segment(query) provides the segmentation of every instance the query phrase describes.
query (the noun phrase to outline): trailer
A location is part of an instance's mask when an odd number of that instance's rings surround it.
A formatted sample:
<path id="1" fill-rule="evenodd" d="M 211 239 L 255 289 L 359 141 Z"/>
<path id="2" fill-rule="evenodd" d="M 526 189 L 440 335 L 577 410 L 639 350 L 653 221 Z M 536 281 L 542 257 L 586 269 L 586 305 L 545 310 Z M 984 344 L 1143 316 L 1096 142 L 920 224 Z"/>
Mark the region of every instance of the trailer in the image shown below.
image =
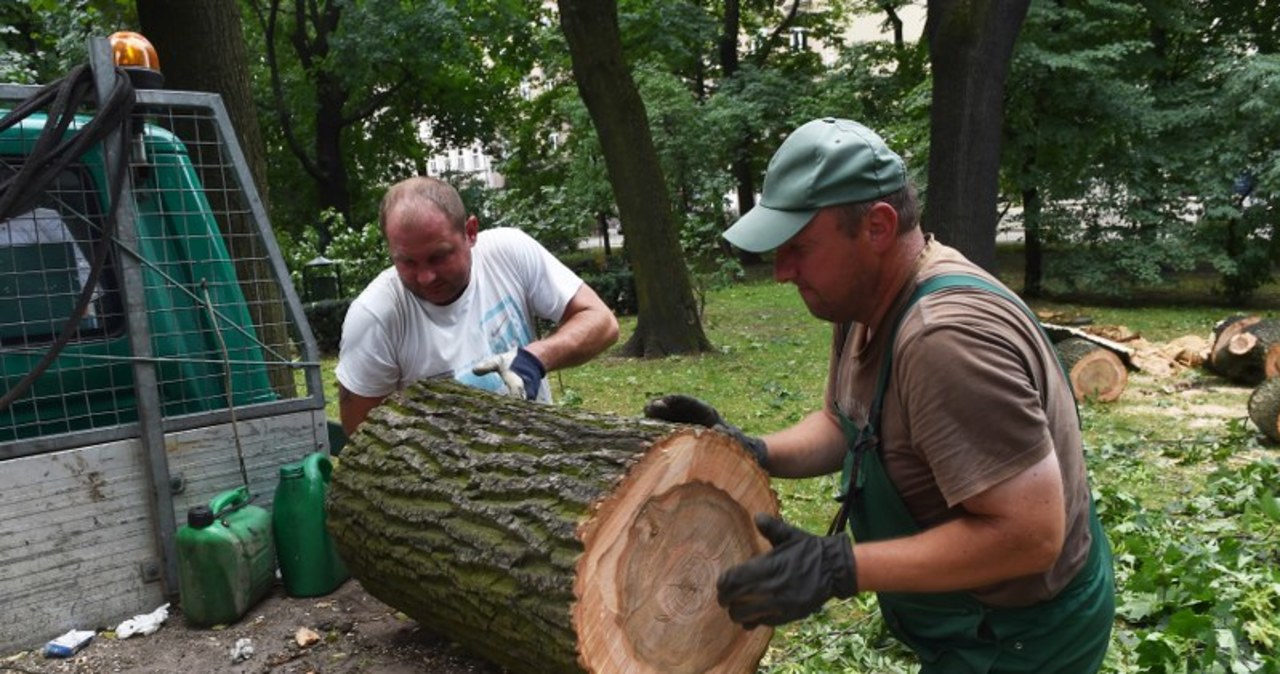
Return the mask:
<path id="1" fill-rule="evenodd" d="M 128 70 L 116 66 L 107 40 L 92 40 L 90 64 L 50 87 L 0 85 L 0 298 L 0 650 L 31 648 L 71 629 L 105 629 L 178 597 L 175 534 L 190 510 L 224 491 L 247 484 L 254 504 L 269 508 L 281 465 L 330 448 L 318 351 L 224 106 L 216 94 L 133 88 Z"/>

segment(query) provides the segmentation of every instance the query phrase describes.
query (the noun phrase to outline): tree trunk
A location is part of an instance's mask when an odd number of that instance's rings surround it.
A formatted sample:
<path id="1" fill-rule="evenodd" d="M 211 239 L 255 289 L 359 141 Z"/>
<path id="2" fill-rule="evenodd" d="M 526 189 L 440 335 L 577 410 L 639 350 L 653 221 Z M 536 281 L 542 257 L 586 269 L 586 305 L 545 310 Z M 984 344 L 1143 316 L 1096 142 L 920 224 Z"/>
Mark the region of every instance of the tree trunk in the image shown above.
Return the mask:
<path id="1" fill-rule="evenodd" d="M 721 571 L 767 549 L 750 519 L 755 512 L 777 513 L 777 502 L 765 474 L 747 452 L 723 434 L 651 421 L 592 414 L 505 398 L 447 381 L 417 383 L 377 408 L 344 449 L 334 473 L 327 504 L 328 527 L 353 576 L 374 596 L 406 613 L 426 627 L 515 672 L 533 674 L 579 672 L 626 674 L 754 672 L 773 632 L 767 629 L 744 631 L 717 605 L 714 585 Z"/>
<path id="2" fill-rule="evenodd" d="M 1265 380 L 1254 390 L 1248 401 L 1248 409 L 1249 417 L 1265 436 L 1274 442 L 1280 442 L 1280 378 L 1270 378 Z"/>
<path id="3" fill-rule="evenodd" d="M 755 174 L 751 160 L 754 143 L 750 130 L 742 129 L 735 149 L 730 171 L 734 180 L 738 206 L 737 212 L 738 218 L 755 206 Z M 739 71 L 740 60 L 737 52 L 741 41 L 741 4 L 739 0 L 725 0 L 718 49 L 723 80 L 728 81 Z M 759 264 L 763 258 L 757 253 L 738 249 L 736 253 L 740 263 L 745 266 Z"/>
<path id="4" fill-rule="evenodd" d="M 1210 369 L 1234 382 L 1247 385 L 1256 385 L 1280 373 L 1280 320 L 1249 316 L 1233 319 L 1227 319 L 1215 326 L 1216 337 L 1210 355 Z"/>
<path id="5" fill-rule="evenodd" d="M 570 52 L 574 76 L 581 96 L 599 137 L 609 178 L 613 186 L 636 283 L 638 306 L 636 330 L 622 350 L 629 355 L 653 357 L 710 350 L 710 344 L 703 331 L 690 277 L 685 265 L 668 191 L 661 172 L 643 102 L 623 58 L 617 18 L 617 0 L 559 0 L 560 21 Z"/>
<path id="6" fill-rule="evenodd" d="M 231 253 L 243 291 L 249 300 L 249 310 L 263 342 L 279 353 L 288 353 L 292 347 L 285 317 L 284 299 L 274 275 L 249 204 L 238 197 L 255 188 L 264 214 L 269 210 L 266 151 L 252 94 L 239 5 L 233 0 L 194 2 L 183 0 L 138 0 L 137 7 L 141 28 L 156 49 L 167 88 L 220 94 L 253 182 L 241 191 L 232 174 L 225 170 L 231 161 L 220 144 L 189 141 L 217 137 L 212 125 L 193 117 L 186 128 L 170 129 L 184 140 Z M 281 364 L 268 368 L 273 389 L 282 396 L 293 397 L 295 389 L 294 372 Z"/>
<path id="7" fill-rule="evenodd" d="M 137 9 L 142 30 L 158 51 L 167 89 L 213 92 L 221 95 L 265 210 L 269 210 L 266 150 L 252 93 L 242 20 L 238 3 L 233 0 L 194 2 L 186 0 L 137 0 Z M 199 26 L 200 30 L 192 30 L 192 26 Z"/>
<path id="8" fill-rule="evenodd" d="M 1042 202 L 1038 188 L 1031 188 L 1022 191 L 1024 242 L 1024 269 L 1022 294 L 1024 298 L 1039 299 L 1042 295 L 1043 268 L 1042 227 Z"/>
<path id="9" fill-rule="evenodd" d="M 1082 401 L 1089 399 L 1105 402 L 1112 402 L 1119 398 L 1127 386 L 1127 371 L 1120 358 L 1110 351 L 1082 338 L 1072 337 L 1055 344 L 1058 355 L 1068 375 L 1077 400 Z"/>
<path id="10" fill-rule="evenodd" d="M 935 0 L 928 3 L 926 26 L 933 76 L 927 209 L 925 223 L 940 241 L 957 248 L 977 264 L 994 273 L 998 185 L 1005 82 L 1013 47 L 1031 0 Z"/>

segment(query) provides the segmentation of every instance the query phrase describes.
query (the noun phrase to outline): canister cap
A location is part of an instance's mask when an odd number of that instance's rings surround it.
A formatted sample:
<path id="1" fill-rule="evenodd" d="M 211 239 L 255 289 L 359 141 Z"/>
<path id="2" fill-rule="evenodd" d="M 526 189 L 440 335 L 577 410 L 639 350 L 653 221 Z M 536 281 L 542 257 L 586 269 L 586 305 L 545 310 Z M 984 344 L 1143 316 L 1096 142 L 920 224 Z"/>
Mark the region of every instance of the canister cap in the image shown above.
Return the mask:
<path id="1" fill-rule="evenodd" d="M 189 509 L 187 515 L 187 522 L 190 527 L 198 529 L 203 529 L 213 524 L 216 519 L 214 514 L 210 508 L 206 505 L 199 505 Z"/>

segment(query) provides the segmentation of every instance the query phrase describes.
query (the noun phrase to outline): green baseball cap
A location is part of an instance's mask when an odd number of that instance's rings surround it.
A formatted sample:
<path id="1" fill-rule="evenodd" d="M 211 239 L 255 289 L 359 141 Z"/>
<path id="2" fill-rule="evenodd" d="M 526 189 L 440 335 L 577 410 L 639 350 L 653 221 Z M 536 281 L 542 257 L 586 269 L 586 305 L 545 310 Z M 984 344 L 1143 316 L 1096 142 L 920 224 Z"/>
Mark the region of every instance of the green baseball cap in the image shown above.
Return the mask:
<path id="1" fill-rule="evenodd" d="M 823 118 L 806 123 L 791 133 L 780 146 L 769 162 L 759 203 L 722 234 L 735 247 L 751 252 L 765 252 L 779 247 L 805 227 L 821 208 L 842 204 L 870 201 L 902 189 L 906 184 L 905 164 L 900 156 L 888 148 L 881 137 L 863 125 L 847 119 Z"/>

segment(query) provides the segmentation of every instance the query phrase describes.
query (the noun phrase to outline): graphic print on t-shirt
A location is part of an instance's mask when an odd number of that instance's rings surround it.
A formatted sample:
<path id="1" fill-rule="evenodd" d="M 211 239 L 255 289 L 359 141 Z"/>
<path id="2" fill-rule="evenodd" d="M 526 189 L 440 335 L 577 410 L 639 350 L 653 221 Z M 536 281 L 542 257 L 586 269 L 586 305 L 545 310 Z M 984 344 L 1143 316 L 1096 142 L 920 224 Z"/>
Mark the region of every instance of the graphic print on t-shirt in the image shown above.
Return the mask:
<path id="1" fill-rule="evenodd" d="M 511 295 L 507 295 L 483 313 L 482 329 L 488 344 L 490 355 L 502 354 L 532 341 L 531 331 L 525 320 L 519 305 Z M 475 362 L 458 371 L 456 377 L 459 382 L 482 389 L 498 392 L 505 390 L 500 376 L 495 373 L 479 376 L 473 374 L 471 370 Z"/>

